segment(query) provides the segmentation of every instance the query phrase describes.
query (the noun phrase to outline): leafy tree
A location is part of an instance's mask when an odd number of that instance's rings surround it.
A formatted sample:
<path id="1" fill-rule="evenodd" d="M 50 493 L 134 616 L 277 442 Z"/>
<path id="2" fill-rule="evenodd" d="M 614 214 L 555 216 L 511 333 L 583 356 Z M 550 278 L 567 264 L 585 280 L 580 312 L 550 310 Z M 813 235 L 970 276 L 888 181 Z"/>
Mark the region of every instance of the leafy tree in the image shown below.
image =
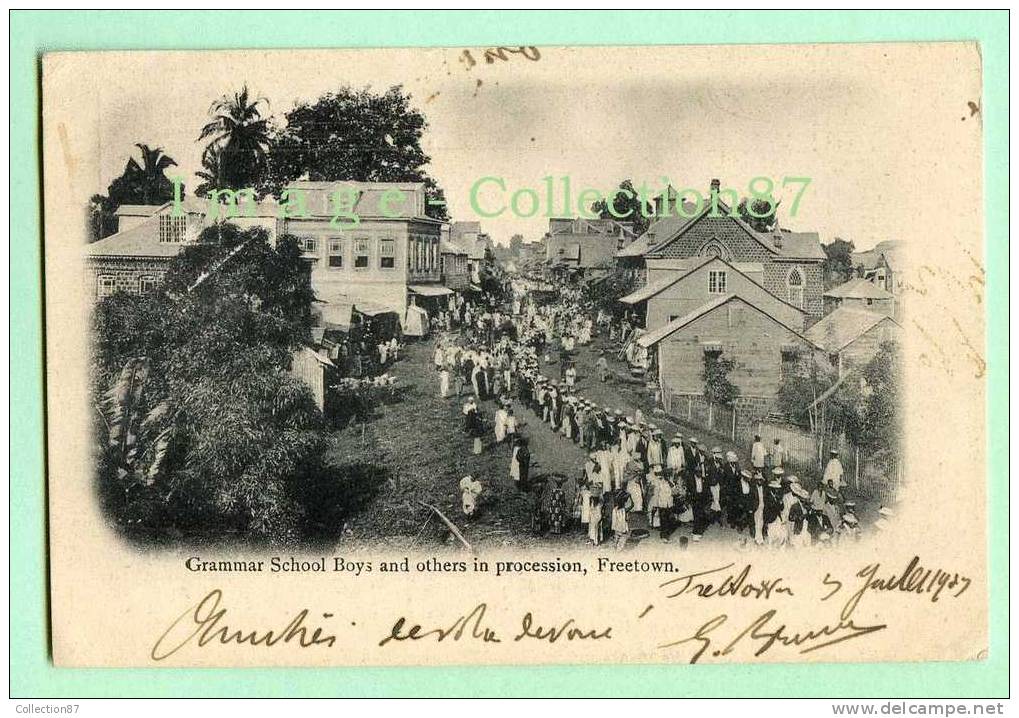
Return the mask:
<path id="1" fill-rule="evenodd" d="M 704 368 L 702 374 L 704 382 L 704 398 L 710 402 L 730 407 L 739 395 L 739 388 L 730 381 L 729 376 L 735 367 L 735 359 L 724 359 L 719 352 L 704 352 Z"/>
<path id="2" fill-rule="evenodd" d="M 443 192 L 425 170 L 430 159 L 421 148 L 421 139 L 428 125 L 424 115 L 411 105 L 411 96 L 403 91 L 402 86 L 393 86 L 381 95 L 368 89 L 356 90 L 346 87 L 324 95 L 312 104 L 301 104 L 285 114 L 285 125 L 271 137 L 271 169 L 263 184 L 263 191 L 277 194 L 288 183 L 302 176 L 315 181 L 424 182 L 428 196 L 427 215 L 440 219 L 448 218 Z"/>
<path id="3" fill-rule="evenodd" d="M 899 345 L 890 341 L 883 343 L 874 357 L 862 370 L 867 388 L 867 396 L 862 418 L 860 437 L 860 444 L 876 453 L 896 453 L 900 445 L 902 428 L 899 407 L 901 396 L 901 359 Z"/>
<path id="4" fill-rule="evenodd" d="M 264 231 L 226 225 L 204 231 L 198 243 L 173 260 L 164 288 L 145 297 L 118 293 L 97 304 L 92 365 L 98 447 L 97 487 L 105 508 L 116 527 L 131 538 L 143 542 L 196 542 L 228 538 L 284 545 L 321 530 L 307 524 L 326 490 L 335 506 L 343 505 L 343 477 L 334 476 L 320 461 L 326 437 L 322 418 L 305 383 L 288 373 L 292 354 L 306 336 L 311 294 L 307 271 L 293 239 L 281 239 L 278 249 L 270 246 Z"/>
<path id="5" fill-rule="evenodd" d="M 629 178 L 619 184 L 618 189 L 625 192 L 616 192 L 613 197 L 612 206 L 617 215 L 610 213 L 607 200 L 598 200 L 591 205 L 591 213 L 603 219 L 616 219 L 620 221 L 631 223 L 635 232 L 638 236 L 644 233 L 648 227 L 650 222 L 649 217 L 650 213 L 649 208 L 643 206 L 637 192 Z"/>
<path id="6" fill-rule="evenodd" d="M 825 288 L 827 289 L 847 281 L 853 276 L 852 254 L 855 248 L 853 242 L 836 237 L 831 243 L 822 245 L 826 258 L 822 266 Z"/>
<path id="7" fill-rule="evenodd" d="M 591 283 L 585 286 L 584 291 L 585 298 L 592 303 L 596 308 L 605 311 L 608 315 L 617 316 L 623 313 L 623 308 L 618 299 L 636 290 L 638 285 L 637 277 L 633 273 L 617 268 L 611 264 L 606 264 L 601 268 L 606 271 L 605 278 L 597 282 Z"/>
<path id="8" fill-rule="evenodd" d="M 771 232 L 778 226 L 777 217 L 777 211 L 780 201 L 776 201 L 772 204 L 766 199 L 755 199 L 748 205 L 748 198 L 743 198 L 737 206 L 737 212 L 741 219 L 748 224 L 756 231 L 764 233 Z M 752 208 L 754 214 L 750 213 Z"/>
<path id="9" fill-rule="evenodd" d="M 92 196 L 89 206 L 89 226 L 90 240 L 95 241 L 117 232 L 117 222 L 114 212 L 122 204 L 161 205 L 173 199 L 174 193 L 173 183 L 165 174 L 166 170 L 178 164 L 161 149 L 139 143 L 135 145 L 141 152 L 141 161 L 130 157 L 122 174 L 113 180 L 108 187 L 106 196 L 97 194 Z"/>
<path id="10" fill-rule="evenodd" d="M 200 196 L 212 189 L 240 189 L 257 186 L 262 180 L 267 168 L 267 153 L 269 146 L 269 120 L 262 115 L 261 107 L 268 104 L 268 100 L 261 97 L 253 98 L 245 84 L 239 92 L 223 96 L 211 105 L 209 113 L 212 118 L 201 130 L 198 141 L 209 140 L 203 153 L 202 163 L 205 170 L 198 175 L 205 181 L 199 189 Z"/>

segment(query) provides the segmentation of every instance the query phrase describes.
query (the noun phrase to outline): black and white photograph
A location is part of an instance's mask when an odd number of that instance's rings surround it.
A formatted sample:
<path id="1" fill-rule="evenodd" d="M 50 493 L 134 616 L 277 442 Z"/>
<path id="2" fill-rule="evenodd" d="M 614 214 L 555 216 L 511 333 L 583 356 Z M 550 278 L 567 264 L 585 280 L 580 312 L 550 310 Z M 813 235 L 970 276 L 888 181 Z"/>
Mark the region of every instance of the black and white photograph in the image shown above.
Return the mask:
<path id="1" fill-rule="evenodd" d="M 810 603 L 803 620 L 838 611 L 832 593 L 896 588 L 896 575 L 911 576 L 910 592 L 962 604 L 983 590 L 983 564 L 952 567 L 983 555 L 983 267 L 981 263 L 979 52 L 969 43 L 938 44 L 687 47 L 520 47 L 56 54 L 43 61 L 47 148 L 47 276 L 51 486 L 51 522 L 58 629 L 69 661 L 233 663 L 228 648 L 169 647 L 184 608 L 212 616 L 264 590 L 264 611 L 326 593 L 331 577 L 360 587 L 353 606 L 387 611 L 399 595 L 473 595 L 450 622 L 479 641 L 440 660 L 531 661 L 525 642 L 553 623 L 598 659 L 697 661 L 705 651 L 662 622 L 653 648 L 621 636 L 620 618 L 644 627 L 668 620 L 660 601 L 693 601 L 690 594 Z M 925 646 L 901 647 L 884 615 L 907 616 L 905 603 L 881 612 L 851 602 L 824 631 L 810 623 L 766 660 L 848 660 L 858 643 L 879 659 L 958 656 L 965 641 L 952 628 Z M 68 626 L 71 605 L 99 584 L 127 592 L 119 601 L 147 607 L 135 618 L 143 647 L 86 650 Z M 513 647 L 485 653 L 481 643 L 498 642 L 492 591 L 514 598 L 566 596 L 584 612 L 554 621 L 528 612 Z M 412 616 L 381 617 L 385 634 L 343 660 L 428 661 Z M 248 652 L 241 662 L 331 663 L 317 645 L 279 659 Z M 957 542 L 952 518 L 974 517 L 974 532 Z M 72 568 L 87 555 L 102 556 L 87 579 Z M 956 77 L 945 88 L 930 67 L 952 67 Z M 733 648 L 714 660 L 746 660 Z"/>

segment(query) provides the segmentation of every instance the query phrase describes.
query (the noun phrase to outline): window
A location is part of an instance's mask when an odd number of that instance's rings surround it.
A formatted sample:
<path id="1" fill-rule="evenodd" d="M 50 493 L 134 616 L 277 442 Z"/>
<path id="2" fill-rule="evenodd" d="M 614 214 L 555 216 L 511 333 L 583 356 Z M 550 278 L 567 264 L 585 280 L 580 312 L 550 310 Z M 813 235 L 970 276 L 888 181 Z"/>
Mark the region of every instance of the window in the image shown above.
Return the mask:
<path id="1" fill-rule="evenodd" d="M 298 239 L 298 244 L 303 253 L 305 254 L 318 255 L 318 238 L 308 237 Z"/>
<path id="2" fill-rule="evenodd" d="M 407 253 L 406 251 L 407 259 L 407 266 L 408 270 L 413 269 L 412 261 L 413 253 L 413 239 L 409 238 L 407 244 Z"/>
<path id="3" fill-rule="evenodd" d="M 109 275 L 100 275 L 97 280 L 97 297 L 102 298 L 112 295 L 115 291 L 115 281 L 113 277 Z"/>
<path id="4" fill-rule="evenodd" d="M 799 362 L 799 348 L 790 346 L 783 346 L 781 350 L 780 375 L 780 380 L 787 378 L 785 377 L 795 376 Z"/>
<path id="5" fill-rule="evenodd" d="M 789 303 L 799 308 L 803 308 L 804 298 L 804 285 L 803 276 L 799 268 L 793 268 L 790 272 L 787 278 L 788 299 Z"/>
<path id="6" fill-rule="evenodd" d="M 328 267 L 333 268 L 342 269 L 344 266 L 344 243 L 342 239 L 337 238 L 329 239 L 328 248 Z"/>
<path id="7" fill-rule="evenodd" d="M 370 243 L 368 238 L 358 238 L 354 240 L 354 265 L 355 269 L 360 268 L 369 268 Z"/>
<path id="8" fill-rule="evenodd" d="M 380 267 L 384 269 L 391 269 L 395 268 L 395 241 L 392 239 L 381 239 L 379 243 Z"/>
<path id="9" fill-rule="evenodd" d="M 866 304 L 867 306 L 871 306 L 873 303 L 873 299 L 869 298 L 866 299 Z"/>
<path id="10" fill-rule="evenodd" d="M 159 216 L 159 243 L 181 243 L 186 241 L 187 235 L 187 223 L 186 216 L 173 216 L 169 214 L 164 214 Z"/>
<path id="11" fill-rule="evenodd" d="M 139 286 L 139 293 L 144 295 L 150 293 L 155 289 L 157 282 L 156 278 L 150 275 L 140 276 L 138 280 Z"/>
<path id="12" fill-rule="evenodd" d="M 713 270 L 709 272 L 709 293 L 716 293 L 723 294 L 726 292 L 727 280 L 726 272 Z"/>

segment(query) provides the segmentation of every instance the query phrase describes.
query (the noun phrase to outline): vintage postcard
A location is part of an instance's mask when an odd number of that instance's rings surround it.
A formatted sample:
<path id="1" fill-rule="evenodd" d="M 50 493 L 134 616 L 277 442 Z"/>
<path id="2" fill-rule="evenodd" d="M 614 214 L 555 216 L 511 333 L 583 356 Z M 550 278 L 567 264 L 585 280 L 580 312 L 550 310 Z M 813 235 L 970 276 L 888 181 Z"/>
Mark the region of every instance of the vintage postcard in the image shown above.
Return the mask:
<path id="1" fill-rule="evenodd" d="M 981 661 L 988 649 L 981 56 L 977 43 L 604 47 L 468 47 L 403 49 L 57 53 L 43 56 L 46 372 L 52 656 L 58 666 L 275 666 L 923 661 Z"/>

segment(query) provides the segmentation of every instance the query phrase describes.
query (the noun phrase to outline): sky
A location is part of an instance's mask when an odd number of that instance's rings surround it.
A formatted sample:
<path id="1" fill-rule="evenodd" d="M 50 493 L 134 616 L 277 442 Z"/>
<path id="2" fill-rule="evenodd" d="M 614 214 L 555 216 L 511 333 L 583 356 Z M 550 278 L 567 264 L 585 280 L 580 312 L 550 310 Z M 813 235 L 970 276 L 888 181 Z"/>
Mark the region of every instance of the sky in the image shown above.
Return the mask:
<path id="1" fill-rule="evenodd" d="M 608 190 L 627 178 L 655 189 L 667 184 L 706 192 L 712 178 L 743 196 L 752 177 L 771 177 L 781 200 L 780 224 L 795 231 L 817 231 L 824 243 L 841 236 L 863 250 L 883 240 L 922 238 L 916 219 L 941 194 L 952 191 L 949 181 L 925 187 L 924 177 L 951 177 L 952 150 L 937 141 L 967 121 L 979 132 L 979 117 L 970 119 L 964 81 L 947 88 L 927 71 L 926 54 L 943 56 L 945 45 L 861 45 L 607 48 L 539 48 L 537 53 L 506 52 L 486 63 L 485 48 L 177 53 L 110 53 L 99 58 L 92 84 L 99 136 L 99 173 L 88 193 L 101 192 L 122 169 L 137 142 L 161 147 L 177 161 L 188 185 L 194 188 L 203 145 L 195 141 L 214 100 L 247 84 L 253 93 L 267 98 L 273 116 L 344 86 L 381 90 L 401 83 L 430 123 L 421 145 L 432 160 L 426 170 L 443 186 L 453 220 L 478 220 L 499 244 L 519 232 L 528 241 L 540 239 L 548 225 L 544 200 L 533 218 L 516 216 L 508 209 L 499 217 L 479 217 L 470 204 L 472 187 L 486 176 L 505 182 L 505 193 L 489 180 L 478 197 L 482 210 L 494 212 L 519 189 L 535 189 L 543 199 L 548 175 L 557 189 L 552 214 L 561 212 L 563 178 L 569 176 L 574 206 L 582 189 Z M 810 178 L 794 217 L 789 212 L 801 180 L 780 186 L 789 177 Z M 963 57 L 976 50 L 960 43 L 946 49 Z"/>

